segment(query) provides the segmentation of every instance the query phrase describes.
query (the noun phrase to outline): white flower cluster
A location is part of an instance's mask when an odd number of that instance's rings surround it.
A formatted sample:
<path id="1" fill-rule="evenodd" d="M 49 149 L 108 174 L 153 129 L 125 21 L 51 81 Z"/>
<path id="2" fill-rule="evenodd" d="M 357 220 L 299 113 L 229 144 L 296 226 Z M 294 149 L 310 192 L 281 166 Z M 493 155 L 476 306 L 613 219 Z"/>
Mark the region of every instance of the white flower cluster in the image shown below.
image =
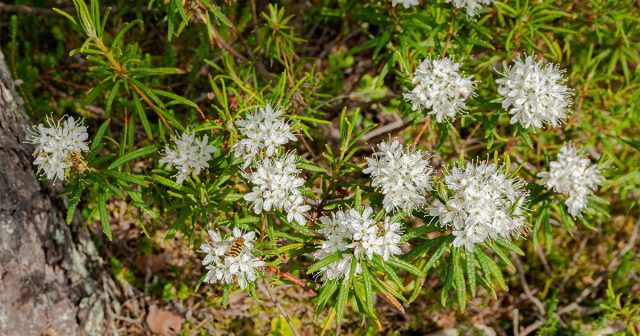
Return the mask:
<path id="1" fill-rule="evenodd" d="M 223 239 L 218 231 L 212 230 L 208 230 L 211 241 L 201 245 L 200 251 L 207 254 L 202 261 L 202 263 L 208 271 L 205 277 L 204 281 L 208 283 L 224 282 L 226 284 L 237 282 L 241 289 L 245 289 L 248 283 L 256 281 L 256 270 L 266 264 L 263 261 L 253 255 L 252 250 L 256 236 L 254 232 L 243 233 L 239 228 L 234 228 L 232 236 Z"/>
<path id="2" fill-rule="evenodd" d="M 468 17 L 473 17 L 477 14 L 479 9 L 486 5 L 490 5 L 494 0 L 445 0 L 446 3 L 453 3 L 454 7 L 461 9 L 465 9 Z"/>
<path id="3" fill-rule="evenodd" d="M 463 77 L 459 71 L 460 64 L 454 62 L 452 58 L 447 57 L 445 58 L 431 59 L 429 58 L 423 61 L 415 70 L 412 82 L 415 86 L 411 92 L 403 94 L 405 98 L 412 103 L 412 110 L 417 111 L 424 109 L 431 109 L 428 114 L 435 115 L 437 123 L 442 123 L 448 118 L 455 119 L 456 115 L 462 111 L 467 107 L 465 102 L 468 97 L 473 95 L 475 83 L 472 76 L 467 77 Z"/>
<path id="4" fill-rule="evenodd" d="M 64 180 L 68 174 L 68 170 L 76 164 L 82 164 L 82 158 L 81 153 L 89 150 L 88 143 L 89 145 L 87 128 L 70 116 L 66 116 L 57 122 L 54 122 L 52 118 L 47 118 L 48 127 L 42 124 L 33 127 L 27 134 L 27 143 L 35 144 L 37 146 L 33 154 L 36 158 L 33 163 L 38 166 L 38 172 L 43 172 L 48 179 L 58 180 Z"/>
<path id="5" fill-rule="evenodd" d="M 392 6 L 394 6 L 394 7 L 399 4 L 404 5 L 402 6 L 406 9 L 414 6 L 418 6 L 419 4 L 418 0 L 392 0 Z"/>
<path id="6" fill-rule="evenodd" d="M 405 150 L 399 141 L 395 140 L 390 144 L 383 142 L 378 145 L 379 151 L 374 153 L 372 158 L 366 158 L 368 166 L 363 172 L 372 176 L 372 186 L 379 188 L 384 196 L 383 203 L 385 210 L 389 212 L 399 209 L 409 212 L 426 204 L 426 193 L 431 190 L 431 179 L 433 171 L 424 152 L 418 150 L 416 151 Z"/>
<path id="7" fill-rule="evenodd" d="M 243 173 L 243 176 L 249 180 L 253 186 L 251 191 L 243 196 L 246 201 L 252 202 L 253 208 L 256 214 L 260 214 L 262 211 L 283 210 L 287 213 L 287 220 L 291 222 L 294 220 L 300 224 L 306 224 L 304 213 L 310 210 L 310 206 L 304 204 L 304 197 L 302 196 L 300 188 L 304 185 L 305 180 L 299 176 L 300 171 L 296 166 L 296 156 L 290 153 L 281 158 L 266 158 L 261 162 L 257 163 L 255 171 L 248 173 Z"/>
<path id="8" fill-rule="evenodd" d="M 256 156 L 260 154 L 265 157 L 273 157 L 279 153 L 279 148 L 291 141 L 296 141 L 296 137 L 291 131 L 290 125 L 282 117 L 283 111 L 275 108 L 268 103 L 265 108 L 259 108 L 253 113 L 247 113 L 246 118 L 234 122 L 244 138 L 237 143 L 233 147 L 236 157 L 243 158 L 245 168 L 251 164 Z"/>
<path id="9" fill-rule="evenodd" d="M 527 128 L 533 126 L 541 129 L 546 123 L 554 127 L 558 126 L 567 116 L 571 102 L 573 91 L 565 85 L 564 71 L 553 63 L 544 64 L 542 60 L 537 61 L 533 55 L 528 55 L 523 60 L 520 55 L 511 67 L 504 65 L 503 77 L 495 81 L 499 84 L 498 92 L 504 97 L 502 105 L 512 115 L 511 124 L 518 122 Z"/>
<path id="10" fill-rule="evenodd" d="M 453 234 L 456 238 L 453 243 L 456 247 L 464 245 L 467 250 L 473 250 L 475 244 L 484 242 L 488 239 L 504 238 L 509 239 L 520 233 L 526 222 L 526 210 L 524 206 L 528 193 L 523 188 L 525 183 L 518 178 L 508 178 L 496 164 L 489 164 L 485 162 L 470 163 L 463 167 L 456 166 L 445 175 L 445 185 L 448 193 L 440 196 L 446 203 L 436 200 L 430 210 L 430 215 L 439 217 L 440 224 L 453 228 Z"/>
<path id="11" fill-rule="evenodd" d="M 209 167 L 208 161 L 211 159 L 211 154 L 216 151 L 215 147 L 208 144 L 208 136 L 206 135 L 199 139 L 196 139 L 195 134 L 191 132 L 187 129 L 180 137 L 173 137 L 174 146 L 166 145 L 163 153 L 161 153 L 162 157 L 159 162 L 168 164 L 171 167 L 175 167 L 178 172 L 175 176 L 177 177 L 176 183 L 181 184 L 188 176 L 192 174 L 196 176 L 204 169 Z"/>
<path id="12" fill-rule="evenodd" d="M 595 191 L 603 183 L 604 179 L 600 174 L 601 167 L 597 165 L 591 165 L 590 161 L 585 154 L 580 152 L 573 144 L 569 143 L 564 145 L 560 150 L 556 161 L 550 162 L 550 172 L 542 172 L 537 175 L 542 179 L 541 182 L 547 189 L 564 194 L 569 194 L 565 202 L 570 214 L 575 218 L 587 207 L 587 197 Z"/>
<path id="13" fill-rule="evenodd" d="M 355 256 L 358 261 L 355 272 L 359 275 L 362 271 L 360 262 L 373 259 L 375 255 L 381 256 L 386 262 L 391 256 L 403 253 L 399 246 L 402 233 L 402 228 L 400 224 L 387 217 L 381 228 L 373 217 L 373 209 L 368 207 L 361 213 L 354 208 L 347 211 L 336 211 L 331 217 L 323 216 L 320 220 L 323 227 L 318 232 L 324 235 L 326 239 L 314 253 L 315 259 L 321 260 L 339 251 L 344 251 L 340 260 L 323 267 L 320 271 L 323 281 L 344 278 L 348 278 L 352 260 Z"/>

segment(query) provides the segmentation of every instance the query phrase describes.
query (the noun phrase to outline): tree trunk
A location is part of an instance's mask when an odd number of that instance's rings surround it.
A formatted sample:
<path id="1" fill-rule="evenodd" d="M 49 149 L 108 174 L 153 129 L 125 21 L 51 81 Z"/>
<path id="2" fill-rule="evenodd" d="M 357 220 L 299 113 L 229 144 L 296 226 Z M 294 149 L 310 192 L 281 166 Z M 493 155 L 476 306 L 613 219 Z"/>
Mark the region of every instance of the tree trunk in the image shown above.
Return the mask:
<path id="1" fill-rule="evenodd" d="M 83 225 L 77 218 L 69 227 L 64 221 L 66 207 L 62 199 L 57 196 L 61 186 L 52 186 L 50 182 L 40 182 L 36 177 L 32 154 L 34 147 L 23 142 L 29 123 L 24 112 L 21 99 L 16 93 L 13 81 L 4 59 L 4 55 L 0 51 L 0 335 L 95 335 L 104 333 L 102 296 L 96 288 L 101 288 L 95 279 L 101 263 L 94 246 L 88 238 L 88 234 L 82 231 Z"/>

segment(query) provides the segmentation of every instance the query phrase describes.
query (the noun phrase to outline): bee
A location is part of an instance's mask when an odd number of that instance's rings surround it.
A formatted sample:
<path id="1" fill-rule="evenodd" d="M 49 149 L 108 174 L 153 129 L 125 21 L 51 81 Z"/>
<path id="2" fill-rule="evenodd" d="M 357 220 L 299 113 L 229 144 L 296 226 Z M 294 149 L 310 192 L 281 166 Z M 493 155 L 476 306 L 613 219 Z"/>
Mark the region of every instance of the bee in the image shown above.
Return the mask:
<path id="1" fill-rule="evenodd" d="M 225 256 L 230 256 L 235 257 L 239 255 L 242 252 L 244 245 L 245 242 L 243 237 L 238 237 L 236 238 L 235 238 L 232 244 L 227 253 L 225 253 Z"/>

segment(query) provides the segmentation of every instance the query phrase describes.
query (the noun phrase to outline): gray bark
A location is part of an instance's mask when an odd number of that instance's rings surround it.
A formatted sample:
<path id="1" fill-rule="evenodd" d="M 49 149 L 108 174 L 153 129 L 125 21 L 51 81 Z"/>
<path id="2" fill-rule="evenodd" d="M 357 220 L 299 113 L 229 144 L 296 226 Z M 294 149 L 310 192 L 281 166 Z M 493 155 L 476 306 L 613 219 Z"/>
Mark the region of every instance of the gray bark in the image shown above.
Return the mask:
<path id="1" fill-rule="evenodd" d="M 38 180 L 32 162 L 33 146 L 24 143 L 26 129 L 30 127 L 3 55 L 0 51 L 0 335 L 65 335 L 100 334 L 104 332 L 102 320 L 103 313 L 101 295 L 96 290 L 100 285 L 94 280 L 99 269 L 100 261 L 86 232 L 82 232 L 82 223 L 77 219 L 69 226 L 63 221 L 66 208 L 62 199 L 57 196 L 60 188 Z"/>

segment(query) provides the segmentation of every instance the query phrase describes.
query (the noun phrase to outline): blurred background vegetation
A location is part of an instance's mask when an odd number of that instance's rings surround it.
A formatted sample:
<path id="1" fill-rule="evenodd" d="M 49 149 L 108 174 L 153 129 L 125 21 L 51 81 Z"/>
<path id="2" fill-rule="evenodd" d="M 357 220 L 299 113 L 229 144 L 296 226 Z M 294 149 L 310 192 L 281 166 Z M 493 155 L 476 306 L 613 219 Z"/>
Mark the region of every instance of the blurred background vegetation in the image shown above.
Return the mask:
<path id="1" fill-rule="evenodd" d="M 509 291 L 498 290 L 494 299 L 484 291 L 469 302 L 465 313 L 439 306 L 440 277 L 427 277 L 424 293 L 403 314 L 381 299 L 378 303 L 383 330 L 361 324 L 358 314 L 350 310 L 344 319 L 343 334 L 423 335 L 440 331 L 441 335 L 497 334 L 594 335 L 637 333 L 640 327 L 640 261 L 638 257 L 640 168 L 640 2 L 628 0 L 554 1 L 500 1 L 485 8 L 472 20 L 442 1 L 422 1 L 418 8 L 406 10 L 385 0 L 234 1 L 180 0 L 101 1 L 102 11 L 112 10 L 105 23 L 105 40 L 112 41 L 126 27 L 121 50 L 125 63 L 141 67 L 166 67 L 180 70 L 145 78 L 145 85 L 187 98 L 171 97 L 165 114 L 180 119 L 183 124 L 225 120 L 224 112 L 236 112 L 257 96 L 267 95 L 280 84 L 287 86 L 288 110 L 306 137 L 296 145 L 304 157 L 326 167 L 322 152 L 339 141 L 338 122 L 341 110 L 361 110 L 356 123 L 369 144 L 395 136 L 410 143 L 422 129 L 424 116 L 412 111 L 402 98 L 416 64 L 429 55 L 453 55 L 480 83 L 468 114 L 449 125 L 428 124 L 419 146 L 433 152 L 436 167 L 460 156 L 485 158 L 497 151 L 509 153 L 512 161 L 523 165 L 522 176 L 532 181 L 565 140 L 587 146 L 592 160 L 608 161 L 607 180 L 584 219 L 573 220 L 553 204 L 536 205 L 531 233 L 517 244 L 526 252 L 505 275 Z M 147 222 L 151 238 L 144 237 L 134 222 L 142 217 L 124 201 L 109 201 L 114 242 L 107 242 L 100 234 L 92 202 L 96 195 L 88 195 L 82 211 L 109 265 L 106 270 L 113 279 L 109 290 L 114 302 L 111 327 L 123 334 L 169 333 L 167 321 L 180 321 L 179 334 L 290 335 L 290 330 L 271 303 L 253 301 L 241 292 L 230 295 L 228 309 L 221 309 L 218 289 L 207 285 L 193 292 L 201 273 L 199 257 L 193 252 L 199 241 L 179 240 L 163 242 L 170 223 Z M 69 52 L 81 46 L 86 36 L 52 7 L 74 14 L 71 0 L 0 0 L 0 45 L 15 79 L 29 116 L 35 123 L 51 113 L 57 117 L 67 114 L 84 116 L 93 133 L 108 116 L 123 130 L 136 107 L 135 92 L 112 94 L 92 91 L 105 77 L 86 54 Z M 495 84 L 496 70 L 521 53 L 535 53 L 567 69 L 568 85 L 575 90 L 574 111 L 563 127 L 531 133 L 509 124 L 509 117 L 501 108 Z M 311 299 L 300 287 L 281 285 L 274 290 L 303 334 L 320 334 L 322 318 L 314 323 Z M 148 113 L 147 125 L 138 120 L 129 131 L 136 143 L 149 142 L 144 133 L 159 131 L 162 114 Z M 347 166 L 342 181 L 366 183 L 366 177 Z M 358 164 L 373 148 L 367 144 L 350 161 Z M 121 139 L 117 126 L 113 138 Z"/>

